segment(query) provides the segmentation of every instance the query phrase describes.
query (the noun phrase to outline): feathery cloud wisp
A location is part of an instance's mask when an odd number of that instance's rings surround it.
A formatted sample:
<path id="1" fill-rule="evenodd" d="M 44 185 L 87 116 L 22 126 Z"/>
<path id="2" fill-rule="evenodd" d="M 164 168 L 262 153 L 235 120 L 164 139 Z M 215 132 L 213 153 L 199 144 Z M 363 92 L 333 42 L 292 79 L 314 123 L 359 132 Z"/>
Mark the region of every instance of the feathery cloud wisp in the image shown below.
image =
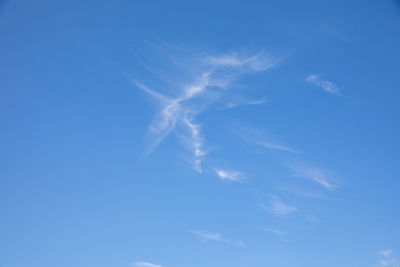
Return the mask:
<path id="1" fill-rule="evenodd" d="M 222 109 L 220 110 L 236 108 L 237 107 L 247 105 L 260 105 L 265 103 L 264 99 L 252 100 L 247 100 L 239 99 L 241 100 L 237 100 L 229 102 L 219 109 Z"/>
<path id="2" fill-rule="evenodd" d="M 140 267 L 162 267 L 162 265 L 154 264 L 146 262 L 137 262 L 133 263 L 133 266 Z"/>
<path id="3" fill-rule="evenodd" d="M 205 61 L 209 64 L 215 67 L 228 67 L 233 68 L 240 69 L 244 71 L 251 71 L 260 72 L 272 67 L 278 63 L 278 61 L 273 59 L 269 57 L 263 52 L 261 52 L 253 56 L 248 57 L 241 55 L 236 52 L 232 53 L 207 57 Z"/>
<path id="4" fill-rule="evenodd" d="M 301 189 L 302 188 L 288 187 L 280 187 L 281 190 L 284 191 L 292 193 L 299 196 L 307 198 L 320 199 L 325 199 L 327 200 L 330 199 L 326 196 L 322 194 L 312 192 L 308 192 Z"/>
<path id="5" fill-rule="evenodd" d="M 244 179 L 244 175 L 242 173 L 234 171 L 229 171 L 218 169 L 214 171 L 216 172 L 216 173 L 221 180 L 228 180 L 236 182 L 242 183 Z"/>
<path id="6" fill-rule="evenodd" d="M 269 205 L 261 204 L 260 203 L 260 207 L 275 216 L 280 217 L 285 217 L 297 211 L 298 210 L 296 207 L 285 204 L 278 196 L 272 195 L 268 204 Z"/>
<path id="7" fill-rule="evenodd" d="M 261 140 L 254 140 L 253 142 L 256 144 L 266 148 L 277 150 L 285 151 L 287 152 L 296 153 L 296 151 L 288 147 L 281 145 L 269 142 L 268 142 Z"/>
<path id="8" fill-rule="evenodd" d="M 151 132 L 157 136 L 156 141 L 151 147 L 152 149 L 159 144 L 171 131 L 175 129 L 178 122 L 185 128 L 189 130 L 190 134 L 185 140 L 189 140 L 190 146 L 194 155 L 194 167 L 196 171 L 200 172 L 202 171 L 201 164 L 203 158 L 206 153 L 202 150 L 202 144 L 199 130 L 199 126 L 195 124 L 188 118 L 188 114 L 192 114 L 195 113 L 185 102 L 202 93 L 211 84 L 209 78 L 209 73 L 205 71 L 196 82 L 185 87 L 182 93 L 175 98 L 168 98 L 158 93 L 135 81 L 134 82 L 135 85 L 159 101 L 162 106 L 161 111 L 154 119 L 150 127 Z"/>
<path id="9" fill-rule="evenodd" d="M 191 233 L 198 236 L 204 241 L 214 241 L 221 242 L 225 243 L 229 245 L 241 247 L 245 246 L 245 244 L 243 242 L 239 241 L 235 241 L 224 238 L 221 234 L 217 232 L 214 233 L 210 232 L 202 231 L 196 230 L 198 231 L 188 231 Z"/>
<path id="10" fill-rule="evenodd" d="M 202 172 L 201 163 L 203 158 L 206 154 L 202 147 L 203 147 L 202 140 L 200 134 L 200 126 L 191 122 L 188 118 L 184 118 L 184 121 L 191 133 L 190 138 L 191 136 L 190 142 L 191 150 L 193 151 L 194 159 L 194 167 L 196 171 L 201 172 Z"/>
<path id="11" fill-rule="evenodd" d="M 240 129 L 236 131 L 239 136 L 244 140 L 248 142 L 259 146 L 265 148 L 269 149 L 276 150 L 293 153 L 298 153 L 297 151 L 287 146 L 283 145 L 271 140 L 263 130 L 247 128 L 245 127 L 236 127 Z"/>
<path id="12" fill-rule="evenodd" d="M 155 117 L 149 128 L 154 137 L 154 142 L 150 148 L 149 153 L 166 137 L 172 132 L 178 129 L 185 129 L 188 134 L 179 137 L 188 145 L 194 156 L 193 159 L 193 164 L 196 171 L 202 172 L 202 162 L 206 154 L 200 132 L 200 127 L 193 122 L 198 114 L 204 110 L 213 100 L 204 96 L 213 91 L 218 89 L 222 89 L 226 90 L 228 85 L 239 76 L 248 73 L 260 72 L 265 70 L 274 66 L 277 62 L 266 56 L 262 51 L 261 53 L 248 57 L 235 53 L 213 56 L 203 57 L 200 61 L 195 62 L 183 69 L 195 69 L 197 73 L 195 81 L 191 78 L 174 90 L 181 88 L 175 97 L 167 97 L 132 78 L 126 75 L 136 86 L 157 100 L 160 105 L 160 111 Z M 227 179 L 238 181 L 235 174 L 233 175 L 223 176 Z M 248 101 L 246 104 L 254 105 L 263 103 L 259 100 L 254 101 Z M 186 77 L 185 73 L 182 73 L 181 77 Z M 194 102 L 200 106 L 195 107 Z"/>
<path id="13" fill-rule="evenodd" d="M 321 88 L 326 92 L 327 92 L 331 94 L 340 95 L 339 90 L 332 82 L 325 80 L 319 77 L 319 75 L 310 75 L 304 80 L 309 83 L 317 86 Z"/>
<path id="14" fill-rule="evenodd" d="M 328 181 L 331 179 L 329 175 L 324 171 L 316 168 L 297 164 L 298 165 L 291 165 L 290 167 L 293 171 L 294 172 L 293 176 L 301 178 L 308 179 L 318 184 L 331 191 L 336 189 L 336 186 L 332 184 L 332 183 Z"/>

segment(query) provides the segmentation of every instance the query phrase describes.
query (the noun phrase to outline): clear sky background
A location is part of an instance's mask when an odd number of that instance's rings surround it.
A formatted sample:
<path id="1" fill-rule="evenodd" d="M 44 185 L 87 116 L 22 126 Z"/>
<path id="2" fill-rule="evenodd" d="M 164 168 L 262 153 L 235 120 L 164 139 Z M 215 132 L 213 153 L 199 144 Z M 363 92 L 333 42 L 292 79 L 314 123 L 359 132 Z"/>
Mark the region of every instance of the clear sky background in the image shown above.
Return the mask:
<path id="1" fill-rule="evenodd" d="M 391 0 L 222 1 L 87 0 L 83 1 L 25 0 L 3 0 L 0 6 L 0 267 L 222 267 L 331 267 L 400 266 L 399 122 L 400 70 L 400 2 Z"/>

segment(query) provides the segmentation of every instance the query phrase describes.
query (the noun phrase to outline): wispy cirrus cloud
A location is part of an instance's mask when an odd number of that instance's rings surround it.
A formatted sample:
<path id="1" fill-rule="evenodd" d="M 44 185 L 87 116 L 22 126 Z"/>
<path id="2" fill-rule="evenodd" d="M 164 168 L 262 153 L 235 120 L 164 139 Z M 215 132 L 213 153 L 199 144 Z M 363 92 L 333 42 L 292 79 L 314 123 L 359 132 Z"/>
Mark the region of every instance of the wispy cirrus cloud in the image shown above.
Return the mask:
<path id="1" fill-rule="evenodd" d="M 316 74 L 307 76 L 305 80 L 307 83 L 315 85 L 321 88 L 326 92 L 331 94 L 340 95 L 339 89 L 336 85 L 329 81 L 320 78 L 320 75 L 314 75 Z"/>
<path id="2" fill-rule="evenodd" d="M 292 170 L 293 172 L 293 176 L 310 180 L 322 186 L 326 189 L 331 191 L 336 189 L 337 187 L 329 181 L 332 180 L 331 176 L 327 171 L 319 169 L 314 167 L 298 164 L 293 164 L 289 166 Z"/>
<path id="3" fill-rule="evenodd" d="M 253 100 L 237 99 L 226 103 L 225 105 L 220 108 L 221 110 L 226 109 L 230 109 L 242 106 L 249 105 L 260 105 L 265 104 L 265 100 L 263 99 Z"/>
<path id="4" fill-rule="evenodd" d="M 210 232 L 197 230 L 195 231 L 188 231 L 191 233 L 199 237 L 204 241 L 215 241 L 224 243 L 229 245 L 241 247 L 245 246 L 245 244 L 244 242 L 231 240 L 225 238 L 218 232 Z"/>
<path id="5" fill-rule="evenodd" d="M 325 199 L 327 200 L 330 199 L 326 196 L 322 194 L 313 192 L 309 192 L 297 187 L 292 187 L 282 186 L 281 185 L 280 190 L 292 193 L 299 196 L 307 198 L 318 199 Z"/>
<path id="6" fill-rule="evenodd" d="M 291 214 L 299 210 L 295 206 L 291 206 L 284 203 L 278 196 L 274 195 L 272 195 L 268 204 L 259 203 L 261 204 L 259 204 L 262 209 L 277 217 L 286 217 Z"/>
<path id="7" fill-rule="evenodd" d="M 294 153 L 298 153 L 296 151 L 291 148 L 275 143 L 263 140 L 253 140 L 254 143 L 260 146 L 270 149 L 278 150 L 283 151 Z"/>
<path id="8" fill-rule="evenodd" d="M 204 152 L 202 139 L 200 133 L 200 127 L 199 125 L 194 123 L 186 117 L 185 119 L 184 117 L 184 122 L 190 131 L 190 138 L 188 143 L 193 153 L 194 157 L 193 162 L 195 170 L 202 173 L 202 169 L 201 165 L 203 158 L 206 154 L 206 150 Z"/>
<path id="9" fill-rule="evenodd" d="M 154 264 L 147 262 L 135 262 L 131 265 L 138 267 L 162 267 L 162 265 Z"/>
<path id="10" fill-rule="evenodd" d="M 280 238 L 285 241 L 287 241 L 290 235 L 286 232 L 281 230 L 270 228 L 266 228 L 262 230 L 265 232 L 270 233 L 277 235 Z"/>
<path id="11" fill-rule="evenodd" d="M 244 182 L 245 176 L 240 172 L 234 171 L 230 171 L 219 169 L 215 170 L 215 171 L 217 175 L 221 180 L 225 180 L 237 182 L 241 183 Z"/>
<path id="12" fill-rule="evenodd" d="M 180 80 L 184 77 L 191 77 L 175 88 L 171 91 L 177 91 L 176 95 L 168 97 L 156 90 L 141 82 L 128 76 L 132 83 L 152 97 L 160 104 L 160 110 L 154 118 L 149 128 L 154 137 L 152 145 L 150 146 L 149 153 L 166 137 L 172 132 L 178 132 L 182 131 L 187 133 L 177 135 L 193 153 L 193 166 L 196 171 L 202 172 L 202 162 L 207 154 L 204 145 L 204 141 L 200 132 L 200 128 L 199 124 L 195 122 L 197 116 L 206 109 L 215 98 L 211 97 L 207 97 L 217 90 L 222 90 L 226 91 L 236 78 L 245 74 L 260 72 L 270 68 L 277 64 L 278 61 L 267 56 L 265 52 L 261 52 L 255 55 L 247 56 L 241 53 L 234 52 L 218 55 L 211 55 L 201 56 L 200 59 L 193 60 L 188 66 L 183 67 L 184 71 L 180 74 Z M 262 100 L 257 100 L 240 103 L 252 105 L 261 104 Z M 187 75 L 184 73 L 189 70 L 194 70 L 195 74 Z M 227 179 L 234 177 L 228 174 Z M 239 105 L 239 103 L 235 103 L 230 106 Z M 154 77 L 155 80 L 160 77 Z"/>
<path id="13" fill-rule="evenodd" d="M 263 71 L 272 67 L 276 65 L 280 61 L 269 56 L 263 51 L 262 51 L 257 54 L 252 56 L 246 56 L 237 52 L 233 52 L 220 55 L 216 56 L 210 56 L 205 59 L 205 62 L 215 67 L 222 67 L 235 68 L 241 71 L 251 71 L 258 72 Z"/>
<path id="14" fill-rule="evenodd" d="M 273 140 L 270 140 L 273 138 L 268 137 L 266 133 L 262 130 L 258 130 L 246 128 L 242 128 L 242 129 L 238 131 L 238 135 L 248 142 L 259 146 L 268 149 L 276 150 L 286 152 L 294 153 L 298 153 L 295 149 L 279 143 Z"/>

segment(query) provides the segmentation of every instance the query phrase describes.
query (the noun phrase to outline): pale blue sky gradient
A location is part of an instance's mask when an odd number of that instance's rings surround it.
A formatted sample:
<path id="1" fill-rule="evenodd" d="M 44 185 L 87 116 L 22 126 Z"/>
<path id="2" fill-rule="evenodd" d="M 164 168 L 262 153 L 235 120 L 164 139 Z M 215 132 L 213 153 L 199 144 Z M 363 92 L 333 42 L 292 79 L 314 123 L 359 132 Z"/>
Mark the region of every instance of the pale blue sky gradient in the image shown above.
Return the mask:
<path id="1" fill-rule="evenodd" d="M 391 0 L 349 1 L 314 0 L 302 1 L 168 1 L 138 0 L 96 1 L 4 0 L 0 5 L 0 267 L 130 267 L 268 267 L 333 267 L 400 266 L 400 196 L 399 192 L 400 116 L 400 3 Z"/>

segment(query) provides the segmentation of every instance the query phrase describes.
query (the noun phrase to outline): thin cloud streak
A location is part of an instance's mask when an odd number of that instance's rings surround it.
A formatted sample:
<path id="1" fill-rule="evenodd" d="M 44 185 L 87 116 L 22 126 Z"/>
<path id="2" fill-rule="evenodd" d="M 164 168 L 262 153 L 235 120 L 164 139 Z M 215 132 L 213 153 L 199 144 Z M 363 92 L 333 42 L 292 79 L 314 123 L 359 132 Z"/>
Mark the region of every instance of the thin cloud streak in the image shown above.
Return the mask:
<path id="1" fill-rule="evenodd" d="M 146 262 L 137 262 L 133 263 L 133 266 L 140 267 L 162 267 L 162 265 L 154 264 Z"/>
<path id="2" fill-rule="evenodd" d="M 278 196 L 272 195 L 268 204 L 266 205 L 261 203 L 259 204 L 261 208 L 273 215 L 279 217 L 286 217 L 291 214 L 299 210 L 296 207 L 285 204 Z"/>
<path id="3" fill-rule="evenodd" d="M 244 100 L 228 102 L 226 105 L 218 109 L 222 110 L 236 108 L 241 106 L 250 105 L 260 105 L 265 104 L 265 100 L 264 99 L 261 99 L 257 100 Z"/>
<path id="4" fill-rule="evenodd" d="M 242 173 L 235 171 L 229 171 L 218 169 L 214 171 L 216 172 L 216 173 L 221 180 L 227 180 L 236 182 L 241 183 L 244 181 L 244 176 Z"/>
<path id="5" fill-rule="evenodd" d="M 190 129 L 191 135 L 191 143 L 190 141 L 192 152 L 193 150 L 194 158 L 194 167 L 196 171 L 201 172 L 202 172 L 201 163 L 206 153 L 202 148 L 202 140 L 200 134 L 200 126 L 193 123 L 187 118 L 185 118 L 184 121 L 189 129 Z"/>
<path id="6" fill-rule="evenodd" d="M 336 189 L 338 187 L 329 182 L 330 178 L 331 180 L 330 175 L 328 175 L 325 171 L 312 167 L 300 165 L 291 165 L 290 167 L 294 173 L 293 176 L 310 180 L 322 186 L 328 190 L 332 191 Z"/>
<path id="7" fill-rule="evenodd" d="M 325 200 L 331 199 L 326 196 L 325 195 L 316 193 L 310 192 L 305 191 L 299 188 L 289 187 L 281 187 L 279 188 L 283 191 L 289 192 L 302 197 L 316 199 L 327 199 Z"/>
<path id="8" fill-rule="evenodd" d="M 297 153 L 298 152 L 288 147 L 281 145 L 264 141 L 256 140 L 252 141 L 256 144 L 266 148 L 277 150 L 289 152 L 293 153 Z"/>
<path id="9" fill-rule="evenodd" d="M 305 80 L 307 83 L 315 85 L 321 88 L 326 92 L 331 94 L 340 95 L 339 90 L 332 82 L 325 80 L 319 77 L 319 75 L 309 75 Z"/>
<path id="10" fill-rule="evenodd" d="M 213 66 L 218 67 L 224 67 L 235 68 L 244 71 L 251 71 L 258 72 L 266 70 L 276 65 L 279 62 L 269 57 L 262 51 L 262 52 L 250 57 L 243 56 L 236 52 L 234 52 L 217 56 L 210 56 L 204 61 Z"/>
<path id="11" fill-rule="evenodd" d="M 293 153 L 298 153 L 297 151 L 289 147 L 272 141 L 267 138 L 265 133 L 261 130 L 247 129 L 243 129 L 238 132 L 238 135 L 246 141 L 262 147 L 265 148 L 269 149 L 276 150 Z"/>
<path id="12" fill-rule="evenodd" d="M 287 232 L 271 228 L 266 228 L 262 230 L 265 232 L 270 233 L 271 233 L 276 235 L 283 240 L 286 241 L 288 240 L 289 234 Z"/>
<path id="13" fill-rule="evenodd" d="M 209 232 L 197 230 L 195 231 L 188 231 L 191 233 L 199 237 L 204 241 L 215 241 L 224 243 L 229 245 L 241 247 L 245 246 L 245 243 L 244 243 L 240 241 L 235 241 L 224 238 L 221 234 L 217 232 L 213 233 L 214 232 Z"/>

